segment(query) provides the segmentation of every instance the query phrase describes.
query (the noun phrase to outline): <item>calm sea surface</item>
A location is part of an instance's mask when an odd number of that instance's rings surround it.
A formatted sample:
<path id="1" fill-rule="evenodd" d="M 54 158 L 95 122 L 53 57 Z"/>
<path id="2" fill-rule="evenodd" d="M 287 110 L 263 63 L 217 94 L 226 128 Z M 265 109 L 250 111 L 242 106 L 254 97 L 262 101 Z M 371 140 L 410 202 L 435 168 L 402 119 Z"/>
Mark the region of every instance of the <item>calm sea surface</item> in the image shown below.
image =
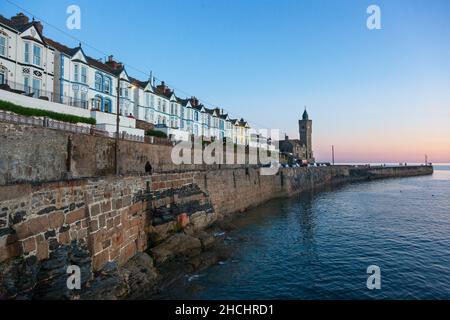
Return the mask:
<path id="1" fill-rule="evenodd" d="M 239 228 L 227 235 L 227 244 L 233 247 L 233 257 L 202 272 L 190 275 L 167 292 L 168 297 L 184 299 L 407 299 L 450 299 L 450 166 L 435 166 L 434 176 L 393 179 L 352 184 L 321 192 L 303 194 L 295 198 L 272 201 L 250 212 L 237 222 Z M 366 287 L 367 275 L 366 270 L 369 265 L 378 265 L 381 269 L 381 290 L 369 291 Z"/>

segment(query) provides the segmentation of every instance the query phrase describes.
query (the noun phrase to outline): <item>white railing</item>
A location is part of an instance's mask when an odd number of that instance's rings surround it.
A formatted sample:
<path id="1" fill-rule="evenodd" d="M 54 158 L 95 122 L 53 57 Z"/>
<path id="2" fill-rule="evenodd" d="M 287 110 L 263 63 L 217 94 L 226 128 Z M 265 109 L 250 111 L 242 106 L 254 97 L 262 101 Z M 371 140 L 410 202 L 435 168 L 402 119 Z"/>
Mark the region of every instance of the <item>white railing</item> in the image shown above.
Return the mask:
<path id="1" fill-rule="evenodd" d="M 0 121 L 22 124 L 32 125 L 36 126 L 47 127 L 53 129 L 73 132 L 75 133 L 79 133 L 90 134 L 90 126 L 82 126 L 74 124 L 50 119 L 46 117 L 36 117 L 20 115 L 13 113 L 5 111 L 0 111 Z"/>
<path id="2" fill-rule="evenodd" d="M 82 126 L 81 126 L 74 124 L 58 121 L 52 120 L 48 120 L 45 126 L 49 128 L 54 129 L 66 131 L 69 131 L 75 133 L 89 134 L 90 132 L 90 127 Z"/>
<path id="3" fill-rule="evenodd" d="M 0 121 L 21 124 L 31 125 L 49 128 L 52 129 L 66 131 L 75 133 L 86 134 L 92 134 L 99 135 L 112 138 L 116 138 L 116 134 L 102 130 L 97 129 L 92 131 L 92 127 L 89 125 L 84 126 L 50 119 L 46 117 L 37 117 L 27 116 L 21 115 L 6 111 L 0 111 Z M 120 139 L 138 142 L 145 142 L 144 136 L 135 135 L 122 132 L 120 135 Z"/>
<path id="4" fill-rule="evenodd" d="M 2 121 L 15 123 L 33 125 L 40 126 L 44 126 L 43 119 L 39 118 L 24 116 L 13 113 L 2 111 L 0 111 L 0 120 Z"/>

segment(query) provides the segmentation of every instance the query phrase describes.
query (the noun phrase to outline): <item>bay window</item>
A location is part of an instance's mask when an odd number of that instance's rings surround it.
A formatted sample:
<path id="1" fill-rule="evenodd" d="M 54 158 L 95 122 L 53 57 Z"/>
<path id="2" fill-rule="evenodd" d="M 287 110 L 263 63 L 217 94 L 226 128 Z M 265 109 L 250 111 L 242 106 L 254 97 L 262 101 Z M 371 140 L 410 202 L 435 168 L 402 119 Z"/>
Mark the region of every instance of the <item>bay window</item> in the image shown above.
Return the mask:
<path id="1" fill-rule="evenodd" d="M 75 82 L 79 82 L 79 66 L 80 65 L 76 64 L 74 66 L 74 80 Z"/>
<path id="2" fill-rule="evenodd" d="M 27 76 L 25 76 L 24 79 L 24 89 L 25 93 L 29 94 L 30 92 L 30 78 Z"/>
<path id="3" fill-rule="evenodd" d="M 6 35 L 2 34 L 0 34 L 0 55 L 3 56 L 7 56 L 7 39 Z"/>
<path id="4" fill-rule="evenodd" d="M 80 105 L 81 107 L 86 108 L 87 106 L 86 107 L 87 97 L 87 93 L 82 91 L 81 93 L 80 100 L 81 100 Z"/>
<path id="5" fill-rule="evenodd" d="M 30 61 L 30 44 L 29 42 L 25 42 L 24 47 L 24 61 L 25 63 L 29 63 Z"/>
<path id="6" fill-rule="evenodd" d="M 42 50 L 40 46 L 34 45 L 33 48 L 33 64 L 39 66 L 41 65 L 41 56 Z"/>
<path id="7" fill-rule="evenodd" d="M 82 83 L 86 84 L 87 82 L 87 68 L 84 66 L 82 66 L 81 69 L 81 83 Z"/>
<path id="8" fill-rule="evenodd" d="M 33 78 L 32 88 L 33 88 L 34 97 L 38 97 L 40 96 L 41 84 L 41 80 L 39 79 Z"/>

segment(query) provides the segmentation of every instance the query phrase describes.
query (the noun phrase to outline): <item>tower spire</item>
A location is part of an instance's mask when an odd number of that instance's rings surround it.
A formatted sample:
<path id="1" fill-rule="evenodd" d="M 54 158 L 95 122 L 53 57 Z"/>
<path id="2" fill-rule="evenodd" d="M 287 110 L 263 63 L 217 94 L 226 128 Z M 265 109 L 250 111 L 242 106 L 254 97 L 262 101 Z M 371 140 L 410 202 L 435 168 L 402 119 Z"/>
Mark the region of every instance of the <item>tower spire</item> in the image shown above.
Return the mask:
<path id="1" fill-rule="evenodd" d="M 302 118 L 304 120 L 308 120 L 309 118 L 307 111 L 306 106 L 304 108 L 304 112 Z"/>

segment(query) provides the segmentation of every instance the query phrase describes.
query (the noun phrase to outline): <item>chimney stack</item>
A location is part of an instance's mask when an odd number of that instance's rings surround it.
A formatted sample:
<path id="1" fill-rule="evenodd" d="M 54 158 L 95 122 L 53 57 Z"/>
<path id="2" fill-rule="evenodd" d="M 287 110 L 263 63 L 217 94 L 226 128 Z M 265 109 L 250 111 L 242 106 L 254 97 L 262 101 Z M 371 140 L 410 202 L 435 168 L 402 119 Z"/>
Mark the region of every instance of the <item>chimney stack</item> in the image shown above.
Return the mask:
<path id="1" fill-rule="evenodd" d="M 194 106 L 198 106 L 199 104 L 199 100 L 194 96 L 192 96 L 191 99 L 191 105 Z"/>
<path id="2" fill-rule="evenodd" d="M 19 26 L 24 25 L 28 23 L 29 23 L 29 18 L 22 13 L 20 12 L 21 13 L 17 13 L 15 16 L 11 17 L 11 20 L 14 26 Z"/>
<path id="3" fill-rule="evenodd" d="M 35 24 L 35 26 L 39 33 L 42 34 L 43 32 L 43 23 L 42 25 L 41 21 L 37 21 Z"/>
<path id="4" fill-rule="evenodd" d="M 114 70 L 119 70 L 123 68 L 123 64 L 118 62 L 113 59 L 113 55 L 109 55 L 108 58 L 108 60 L 104 63 L 113 69 Z"/>

